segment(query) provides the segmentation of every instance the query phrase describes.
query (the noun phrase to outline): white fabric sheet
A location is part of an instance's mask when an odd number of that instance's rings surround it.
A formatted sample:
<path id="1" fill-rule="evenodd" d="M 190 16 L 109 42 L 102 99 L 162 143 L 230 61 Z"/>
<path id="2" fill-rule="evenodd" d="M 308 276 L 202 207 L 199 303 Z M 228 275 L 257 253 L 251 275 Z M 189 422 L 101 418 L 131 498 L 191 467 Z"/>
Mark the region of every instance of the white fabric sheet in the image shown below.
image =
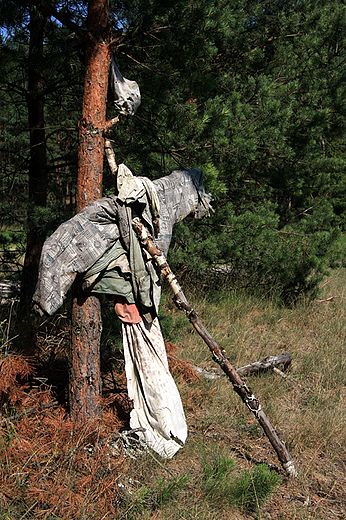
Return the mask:
<path id="1" fill-rule="evenodd" d="M 187 435 L 187 427 L 181 399 L 175 383 L 169 371 L 167 357 L 163 339 L 158 319 L 156 317 L 150 325 L 143 322 L 136 324 L 123 323 L 123 344 L 129 397 L 133 402 L 134 407 L 130 415 L 130 428 L 145 428 L 144 432 L 139 433 L 140 438 L 162 457 L 171 458 L 184 445 Z"/>

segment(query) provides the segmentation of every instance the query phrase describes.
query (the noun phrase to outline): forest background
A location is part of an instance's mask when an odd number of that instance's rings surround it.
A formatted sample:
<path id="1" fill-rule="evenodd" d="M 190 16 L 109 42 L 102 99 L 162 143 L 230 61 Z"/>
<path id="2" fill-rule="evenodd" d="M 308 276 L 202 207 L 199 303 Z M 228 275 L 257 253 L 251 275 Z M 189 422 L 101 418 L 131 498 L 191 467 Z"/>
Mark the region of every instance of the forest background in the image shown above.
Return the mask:
<path id="1" fill-rule="evenodd" d="M 345 227 L 345 57 L 346 23 L 344 2 L 200 1 L 140 1 L 110 2 L 110 37 L 115 58 L 124 76 L 139 83 L 143 101 L 133 118 L 121 117 L 109 134 L 118 164 L 123 162 L 136 174 L 158 179 L 175 169 L 202 168 L 207 192 L 212 192 L 215 213 L 201 221 L 187 220 L 176 225 L 168 261 L 187 285 L 198 287 L 198 304 L 207 293 L 207 303 L 202 311 L 218 335 L 228 344 L 237 367 L 246 356 L 263 356 L 273 344 L 283 351 L 286 341 L 295 347 L 294 388 L 288 398 L 285 386 L 264 378 L 256 385 L 298 460 L 301 480 L 282 489 L 280 501 L 275 499 L 266 518 L 281 518 L 323 518 L 344 518 L 344 426 L 343 401 L 344 329 L 343 302 L 322 312 L 305 302 L 314 300 L 328 271 L 344 265 Z M 160 480 L 151 492 L 142 487 L 131 497 L 119 498 L 119 475 L 130 475 L 117 455 L 109 463 L 109 445 L 98 440 L 120 425 L 104 406 L 101 427 L 76 433 L 66 417 L 66 381 L 60 372 L 52 393 L 51 379 L 41 378 L 40 365 L 59 370 L 59 354 L 67 357 L 70 338 L 68 313 L 59 314 L 37 336 L 35 369 L 13 349 L 10 329 L 16 332 L 35 286 L 40 249 L 45 238 L 78 210 L 78 144 L 85 74 L 85 48 L 81 42 L 87 26 L 88 2 L 3 1 L 0 6 L 0 190 L 0 279 L 22 282 L 19 308 L 11 303 L 1 309 L 0 329 L 2 336 L 1 380 L 1 477 L 2 481 L 1 508 L 14 519 L 37 514 L 47 518 L 98 518 L 101 503 L 113 513 L 122 505 L 121 518 L 135 518 L 147 507 L 148 517 L 161 506 L 166 489 Z M 190 429 L 206 438 L 209 432 L 240 450 L 250 465 L 257 457 L 269 463 L 272 476 L 276 464 L 257 428 L 231 398 L 230 422 L 223 412 L 226 401 L 216 383 L 187 383 L 186 366 L 170 353 L 176 365 L 185 374 L 180 384 Z M 189 492 L 189 501 L 194 493 L 219 499 L 217 478 L 228 482 L 230 468 L 235 466 L 228 456 L 208 463 L 209 451 Z M 200 360 L 195 343 L 172 309 L 172 305 L 164 300 L 160 317 L 166 339 L 188 345 L 184 358 Z M 250 508 L 260 516 L 258 490 L 271 486 L 267 468 L 251 473 L 250 487 L 258 476 Z M 103 374 L 105 404 L 115 407 L 117 396 L 109 390 L 110 372 Z M 197 441 L 191 441 L 192 458 L 184 451 L 179 460 L 194 471 Z M 103 196 L 112 192 L 114 180 L 104 164 Z M 167 483 L 171 494 L 185 485 L 184 474 Z M 103 355 L 115 337 L 110 338 L 105 315 Z M 343 292 L 346 281 L 337 277 L 337 286 L 333 290 Z M 107 119 L 117 115 L 113 105 L 108 104 Z M 203 516 L 184 504 L 192 519 Z M 40 416 L 46 405 L 53 408 L 51 415 Z M 234 489 L 225 488 L 225 496 L 234 496 Z M 206 519 L 213 516 L 203 501 Z M 318 327 L 327 321 L 328 331 Z M 302 507 L 291 508 L 295 499 Z M 244 495 L 236 503 L 244 506 Z M 36 400 L 38 408 L 28 408 Z"/>
<path id="2" fill-rule="evenodd" d="M 327 269 L 343 261 L 346 200 L 345 195 L 345 28 L 345 4 L 341 1 L 288 3 L 271 1 L 225 2 L 205 0 L 196 2 L 170 1 L 161 2 L 139 1 L 111 2 L 110 13 L 116 61 L 124 76 L 138 82 L 143 102 L 134 118 L 122 118 L 110 134 L 118 163 L 124 162 L 134 173 L 154 179 L 168 174 L 175 169 L 198 167 L 204 172 L 206 190 L 213 194 L 215 214 L 202 222 L 184 222 L 177 225 L 169 260 L 176 271 L 202 274 L 212 266 L 227 266 L 229 283 L 258 290 L 265 294 L 275 293 L 289 303 L 304 293 L 312 296 Z M 0 148 L 1 195 L 0 230 L 2 277 L 21 279 L 24 253 L 30 237 L 38 250 L 43 239 L 74 213 L 77 165 L 78 123 L 81 111 L 83 84 L 83 48 L 71 35 L 71 22 L 82 28 L 86 23 L 86 2 L 50 2 L 48 8 L 69 20 L 69 28 L 45 11 L 40 15 L 40 3 L 5 1 L 0 8 L 1 39 L 0 54 L 1 81 Z M 36 142 L 29 141 L 38 101 L 41 105 L 44 123 Z M 113 191 L 113 182 L 110 175 L 104 174 L 103 195 Z M 41 30 L 42 45 L 40 52 L 33 47 L 33 40 Z M 113 106 L 108 106 L 109 118 L 116 116 Z M 40 79 L 40 93 L 33 79 L 36 74 Z"/>

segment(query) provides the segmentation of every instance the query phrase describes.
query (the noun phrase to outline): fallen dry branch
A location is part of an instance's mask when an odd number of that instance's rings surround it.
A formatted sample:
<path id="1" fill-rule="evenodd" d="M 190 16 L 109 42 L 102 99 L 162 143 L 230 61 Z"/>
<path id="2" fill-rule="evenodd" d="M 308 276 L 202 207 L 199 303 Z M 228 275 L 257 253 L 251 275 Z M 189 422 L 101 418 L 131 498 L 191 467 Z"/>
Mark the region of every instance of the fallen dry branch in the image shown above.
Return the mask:
<path id="1" fill-rule="evenodd" d="M 26 511 L 20 518 L 19 520 L 24 520 L 24 518 L 26 518 L 29 513 L 37 506 L 39 502 L 37 501 L 35 501 Z"/>
<path id="2" fill-rule="evenodd" d="M 293 388 L 300 397 L 302 396 L 301 392 L 298 390 L 294 382 L 283 372 L 276 367 L 274 365 L 273 370 L 273 371 L 279 375 L 287 381 Z"/>
<path id="3" fill-rule="evenodd" d="M 287 370 L 290 365 L 292 361 L 292 356 L 288 353 L 275 356 L 269 356 L 262 360 L 257 362 L 254 362 L 248 365 L 241 367 L 236 370 L 240 377 L 244 377 L 263 372 L 269 371 L 270 369 L 277 370 L 282 374 L 283 372 L 277 369 L 279 365 L 283 364 L 283 370 Z M 200 368 L 202 367 L 195 366 L 193 368 L 197 374 L 208 379 L 217 379 L 226 375 L 225 373 L 221 372 L 216 368 L 207 370 Z"/>
<path id="4" fill-rule="evenodd" d="M 317 300 L 317 303 L 320 303 L 332 301 L 335 299 L 339 298 L 339 296 L 331 296 L 331 297 L 324 299 Z"/>
<path id="5" fill-rule="evenodd" d="M 280 365 L 283 364 L 283 369 L 286 370 L 290 365 L 292 361 L 292 355 L 288 353 L 275 356 L 269 356 L 262 360 L 257 362 L 252 363 L 248 365 L 238 368 L 237 372 L 241 378 L 247 376 L 271 369 Z"/>
<path id="6" fill-rule="evenodd" d="M 28 409 L 24 410 L 24 411 L 11 416 L 6 418 L 2 418 L 0 421 L 0 424 L 8 422 L 11 422 L 20 418 L 20 417 L 34 413 L 38 413 L 36 414 L 42 413 L 49 409 L 58 407 L 58 403 L 57 402 L 53 402 L 46 405 L 43 405 L 41 408 L 35 407 Z"/>

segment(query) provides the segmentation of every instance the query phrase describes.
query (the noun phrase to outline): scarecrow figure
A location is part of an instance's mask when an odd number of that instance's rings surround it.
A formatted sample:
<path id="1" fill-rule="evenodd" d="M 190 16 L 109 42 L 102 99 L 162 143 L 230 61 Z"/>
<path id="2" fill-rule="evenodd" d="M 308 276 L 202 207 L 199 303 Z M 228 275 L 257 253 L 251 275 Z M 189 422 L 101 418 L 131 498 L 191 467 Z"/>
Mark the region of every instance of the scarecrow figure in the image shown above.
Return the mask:
<path id="1" fill-rule="evenodd" d="M 140 243 L 132 225 L 133 218 L 139 217 L 161 251 L 167 255 L 174 224 L 192 213 L 198 219 L 209 212 L 211 197 L 204 192 L 201 170 L 175 171 L 170 175 L 152 182 L 148 178 L 134 176 L 124 164 L 118 166 L 116 194 L 96 200 L 58 228 L 45 242 L 41 256 L 38 282 L 33 299 L 36 306 L 51 316 L 61 306 L 77 274 L 83 275 L 83 291 L 112 295 L 115 300 L 115 311 L 122 323 L 123 344 L 129 396 L 133 403 L 130 419 L 131 428 L 143 428 L 139 435 L 151 448 L 164 457 L 171 458 L 186 440 L 187 430 L 184 413 L 179 393 L 168 368 L 168 361 L 157 315 L 161 292 L 160 275 Z"/>
<path id="2" fill-rule="evenodd" d="M 61 306 L 77 274 L 84 275 L 84 291 L 112 294 L 115 300 L 115 311 L 122 322 L 124 353 L 129 396 L 134 403 L 130 416 L 130 428 L 141 428 L 140 436 L 149 446 L 163 457 L 171 458 L 186 441 L 187 429 L 182 403 L 176 386 L 169 372 L 165 347 L 157 316 L 160 294 L 160 271 L 158 262 L 152 263 L 154 256 L 134 232 L 133 225 L 139 221 L 143 237 L 155 238 L 156 251 L 165 258 L 167 254 L 174 224 L 192 213 L 199 218 L 209 213 L 211 196 L 204 193 L 201 170 L 175 171 L 170 175 L 153 182 L 143 177 L 135 177 L 124 164 L 117 168 L 116 194 L 99 199 L 86 207 L 74 217 L 60 226 L 43 245 L 38 282 L 33 298 L 36 309 L 52 314 Z M 255 416 L 274 448 L 282 465 L 288 476 L 298 476 L 291 456 L 279 438 L 252 391 L 241 379 L 221 348 L 208 333 L 176 283 L 175 289 L 182 298 L 178 304 L 189 312 L 189 319 L 211 350 L 214 358 L 228 377 L 234 389 Z M 110 65 L 110 91 L 116 109 L 123 114 L 132 116 L 141 102 L 139 89 L 137 84 L 122 77 L 112 57 Z"/>
<path id="3" fill-rule="evenodd" d="M 130 417 L 130 427 L 143 429 L 138 436 L 163 457 L 171 458 L 186 440 L 187 428 L 179 392 L 169 371 L 166 351 L 157 316 L 161 293 L 160 274 L 147 253 L 142 247 L 132 225 L 132 219 L 139 217 L 161 251 L 167 255 L 174 224 L 193 212 L 198 219 L 209 212 L 211 197 L 204 192 L 201 170 L 175 171 L 170 175 L 153 182 L 143 177 L 135 177 L 125 165 L 121 164 L 116 171 L 116 194 L 99 199 L 82 209 L 79 213 L 59 227 L 45 243 L 42 250 L 38 280 L 33 300 L 36 309 L 51 315 L 61 306 L 78 273 L 83 276 L 83 291 L 111 295 L 115 302 L 115 312 L 122 322 L 123 345 L 129 398 L 134 402 Z M 142 101 L 137 83 L 123 78 L 111 55 L 109 78 L 109 99 L 120 114 L 132 116 Z"/>

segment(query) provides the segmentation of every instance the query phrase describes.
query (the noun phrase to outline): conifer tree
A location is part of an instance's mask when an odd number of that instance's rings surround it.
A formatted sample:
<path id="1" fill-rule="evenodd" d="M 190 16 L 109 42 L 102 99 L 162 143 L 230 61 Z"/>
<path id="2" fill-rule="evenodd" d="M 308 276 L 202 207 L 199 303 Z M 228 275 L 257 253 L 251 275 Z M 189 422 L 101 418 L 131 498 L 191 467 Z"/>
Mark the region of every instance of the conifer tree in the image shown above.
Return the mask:
<path id="1" fill-rule="evenodd" d="M 213 264 L 227 264 L 234 280 L 246 286 L 259 286 L 268 291 L 276 285 L 281 293 L 289 298 L 313 289 L 325 269 L 338 255 L 341 233 L 345 227 L 344 169 L 345 165 L 344 128 L 345 98 L 344 94 L 345 16 L 342 4 L 331 0 L 327 2 L 305 0 L 294 4 L 267 1 L 229 2 L 218 0 L 155 2 L 151 0 L 128 0 L 111 3 L 111 24 L 121 23 L 123 34 L 116 51 L 119 68 L 139 83 L 142 94 L 142 106 L 132 121 L 121 121 L 114 132 L 117 162 L 126 162 L 135 174 L 144 174 L 151 178 L 161 176 L 176 168 L 201 167 L 204 171 L 206 188 L 214 194 L 215 215 L 203 224 L 185 223 L 176 228 L 173 265 L 200 271 Z M 73 13 L 72 20 L 81 21 L 85 13 L 73 5 L 65 15 Z M 48 106 L 63 118 L 63 103 Z M 68 62 L 71 52 L 62 47 L 59 54 Z M 49 230 L 63 218 L 57 212 Z M 12 140 L 15 131 L 7 124 Z M 72 90 L 64 82 L 66 94 Z M 70 117 L 71 128 L 77 120 Z M 52 30 L 47 41 L 55 38 Z"/>
<path id="2" fill-rule="evenodd" d="M 77 201 L 76 210 L 79 211 L 89 203 L 102 196 L 103 157 L 104 149 L 104 134 L 106 126 L 106 109 L 109 63 L 110 59 L 109 36 L 109 21 L 108 0 L 88 0 L 88 11 L 87 36 L 85 40 L 85 74 L 83 104 L 79 128 L 78 175 L 76 197 Z M 81 289 L 80 279 L 76 279 L 72 313 L 72 329 L 70 355 L 69 386 L 69 397 L 70 413 L 75 422 L 91 418 L 97 418 L 101 411 L 100 404 L 101 381 L 100 374 L 100 343 L 102 327 L 102 323 L 100 303 L 97 296 L 84 294 Z"/>
<path id="3" fill-rule="evenodd" d="M 86 204 L 101 196 L 102 184 L 103 150 L 103 134 L 105 127 L 105 121 L 109 60 L 108 37 L 109 33 L 108 18 L 108 0 L 90 0 L 88 7 L 88 33 L 84 34 L 80 27 L 69 17 L 54 9 L 52 5 L 34 2 L 35 6 L 31 8 L 30 40 L 29 55 L 31 59 L 28 75 L 29 108 L 30 146 L 31 158 L 29 172 L 28 242 L 22 282 L 22 302 L 26 306 L 30 301 L 36 283 L 39 257 L 44 237 L 42 230 L 46 231 L 45 226 L 38 222 L 37 217 L 42 216 L 47 196 L 45 124 L 43 110 L 45 87 L 43 79 L 43 45 L 45 18 L 52 16 L 76 31 L 80 38 L 84 40 L 86 66 L 82 116 L 80 120 L 77 192 L 77 211 L 81 210 Z M 85 298 L 79 294 L 74 301 L 70 364 L 70 412 L 75 421 L 97 416 L 99 409 L 100 386 L 99 357 L 99 347 L 101 331 L 101 320 L 99 303 L 95 297 Z M 46 78 L 46 85 L 53 87 L 56 76 L 51 72 Z M 36 219 L 32 218 L 31 207 Z"/>
<path id="4" fill-rule="evenodd" d="M 184 2 L 155 3 L 127 2 L 124 18 L 127 22 L 123 47 L 119 47 L 119 59 L 131 67 L 141 86 L 143 97 L 141 109 L 129 132 L 119 132 L 119 155 L 126 151 L 126 159 L 136 172 L 155 177 L 174 168 L 199 166 L 204 170 L 207 188 L 214 193 L 216 214 L 205 225 L 181 224 L 177 230 L 173 264 L 201 270 L 211 264 L 227 264 L 234 281 L 249 286 L 259 286 L 267 291 L 276 286 L 281 295 L 289 299 L 314 290 L 327 265 L 337 257 L 342 209 L 338 186 L 343 183 L 344 156 L 343 151 L 343 61 L 345 57 L 345 17 L 343 6 L 337 2 L 300 2 L 292 5 L 282 2 L 227 2 L 216 1 Z"/>
<path id="5" fill-rule="evenodd" d="M 47 17 L 31 6 L 29 28 L 30 34 L 29 38 L 27 103 L 28 109 L 28 125 L 30 137 L 30 155 L 28 177 L 29 175 L 29 198 L 27 222 L 28 227 L 26 247 L 21 286 L 21 306 L 26 316 L 29 312 L 30 305 L 37 281 L 40 255 L 43 244 L 46 238 L 44 228 L 41 223 L 35 221 L 34 212 L 46 207 L 48 187 L 47 162 L 46 150 L 44 106 L 45 101 L 43 73 L 43 51 L 44 29 Z"/>
<path id="6" fill-rule="evenodd" d="M 9 275 L 19 263 L 21 256 L 26 256 L 24 269 L 22 273 L 22 308 L 28 310 L 31 297 L 36 282 L 41 243 L 67 215 L 71 216 L 71 186 L 76 186 L 72 168 L 78 163 L 73 156 L 73 142 L 78 140 L 73 136 L 78 120 L 78 95 L 81 90 L 77 79 L 81 66 L 65 45 L 66 31 L 45 13 L 20 1 L 1 4 L 0 17 L 4 29 L 0 48 L 1 60 L 1 130 L 3 139 L 1 143 L 2 189 L 1 206 L 2 242 L 7 251 L 1 257 L 1 271 Z M 13 248 L 8 241 L 8 236 L 20 238 Z M 40 20 L 45 20 L 44 31 L 39 29 Z M 41 38 L 41 49 L 36 43 Z"/>

